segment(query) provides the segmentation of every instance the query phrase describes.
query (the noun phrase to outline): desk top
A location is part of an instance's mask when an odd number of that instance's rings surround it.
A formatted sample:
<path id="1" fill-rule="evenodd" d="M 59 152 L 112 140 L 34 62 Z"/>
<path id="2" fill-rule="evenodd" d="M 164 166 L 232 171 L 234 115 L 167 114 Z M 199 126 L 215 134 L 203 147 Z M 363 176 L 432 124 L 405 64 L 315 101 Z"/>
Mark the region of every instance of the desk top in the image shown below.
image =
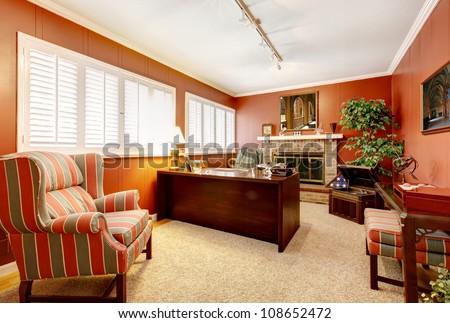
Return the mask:
<path id="1" fill-rule="evenodd" d="M 177 176 L 185 176 L 201 178 L 211 178 L 231 180 L 251 181 L 269 183 L 273 184 L 277 184 L 282 182 L 293 177 L 299 177 L 299 173 L 295 173 L 289 176 L 281 176 L 273 175 L 269 178 L 264 177 L 262 170 L 256 169 L 253 170 L 225 168 L 205 168 L 207 169 L 202 169 L 200 173 L 190 172 L 175 171 L 159 170 L 157 174 L 161 174 Z"/>

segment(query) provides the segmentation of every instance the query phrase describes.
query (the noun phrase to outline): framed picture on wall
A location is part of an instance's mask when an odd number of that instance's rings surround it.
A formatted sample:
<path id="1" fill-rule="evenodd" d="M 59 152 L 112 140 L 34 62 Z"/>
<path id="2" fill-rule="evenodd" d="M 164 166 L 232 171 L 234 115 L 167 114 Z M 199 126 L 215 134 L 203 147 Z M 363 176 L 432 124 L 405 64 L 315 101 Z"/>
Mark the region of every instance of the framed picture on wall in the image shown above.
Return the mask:
<path id="1" fill-rule="evenodd" d="M 440 69 L 425 81 L 421 85 L 421 128 L 422 134 L 428 134 L 446 131 L 450 131 L 450 61 L 445 66 Z"/>
<path id="2" fill-rule="evenodd" d="M 265 136 L 271 136 L 272 134 L 272 124 L 263 124 L 262 127 L 262 135 Z"/>

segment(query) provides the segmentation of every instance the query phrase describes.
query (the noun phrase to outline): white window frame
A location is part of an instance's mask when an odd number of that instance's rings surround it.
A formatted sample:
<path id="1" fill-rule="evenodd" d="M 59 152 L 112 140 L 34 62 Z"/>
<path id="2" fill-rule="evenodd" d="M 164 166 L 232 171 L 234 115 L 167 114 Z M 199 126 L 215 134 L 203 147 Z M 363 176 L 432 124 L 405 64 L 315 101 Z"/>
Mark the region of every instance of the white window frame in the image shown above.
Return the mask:
<path id="1" fill-rule="evenodd" d="M 17 64 L 18 69 L 17 142 L 17 151 L 42 150 L 50 150 L 65 153 L 78 153 L 95 152 L 103 154 L 104 147 L 86 147 L 84 138 L 85 134 L 85 69 L 89 67 L 119 77 L 118 89 L 119 93 L 118 141 L 119 149 L 108 148 L 108 152 L 115 155 L 122 156 L 127 152 L 127 156 L 138 156 L 143 154 L 136 149 L 125 150 L 124 133 L 124 103 L 125 99 L 124 86 L 125 80 L 140 83 L 150 88 L 166 91 L 171 97 L 171 102 L 163 102 L 171 108 L 167 113 L 170 117 L 167 125 L 167 133 L 171 135 L 175 126 L 176 110 L 176 91 L 175 87 L 170 86 L 95 59 L 23 33 L 18 31 L 17 36 L 18 45 Z M 31 48 L 76 63 L 78 67 L 78 96 L 77 121 L 78 133 L 76 145 L 68 147 L 63 145 L 50 144 L 46 145 L 30 145 L 30 137 L 29 120 L 30 104 L 29 100 L 30 88 L 28 57 L 28 52 Z M 144 151 L 144 156 L 164 156 L 169 153 L 168 149 L 161 149 L 172 142 L 174 138 L 158 134 L 160 141 L 154 143 L 154 149 L 152 154 L 147 151 L 147 145 L 143 143 Z M 155 108 L 145 106 L 150 110 Z M 161 137 L 168 138 L 162 141 Z"/>
<path id="2" fill-rule="evenodd" d="M 236 145 L 236 113 L 235 109 L 226 106 L 191 93 L 186 92 L 185 99 L 185 133 L 186 141 L 188 142 L 190 151 L 196 154 L 201 154 L 203 155 L 219 153 L 219 154 L 226 153 L 232 153 Z M 200 128 L 201 126 L 200 135 L 201 139 L 193 138 L 189 135 L 191 132 L 189 128 L 189 101 L 194 100 L 197 104 L 201 104 L 201 117 Z M 216 120 L 216 111 L 220 110 L 225 112 L 226 117 L 228 113 L 232 113 L 233 121 L 231 125 L 232 129 L 231 138 L 227 132 L 227 118 L 225 117 L 225 124 L 223 125 L 225 132 L 224 134 L 225 146 L 217 145 L 216 140 L 217 130 Z M 203 139 L 205 134 L 204 111 L 205 106 L 213 107 L 214 115 L 214 139 L 212 143 L 205 143 Z M 228 142 L 229 137 L 231 142 Z M 206 148 L 205 145 L 209 145 Z"/>

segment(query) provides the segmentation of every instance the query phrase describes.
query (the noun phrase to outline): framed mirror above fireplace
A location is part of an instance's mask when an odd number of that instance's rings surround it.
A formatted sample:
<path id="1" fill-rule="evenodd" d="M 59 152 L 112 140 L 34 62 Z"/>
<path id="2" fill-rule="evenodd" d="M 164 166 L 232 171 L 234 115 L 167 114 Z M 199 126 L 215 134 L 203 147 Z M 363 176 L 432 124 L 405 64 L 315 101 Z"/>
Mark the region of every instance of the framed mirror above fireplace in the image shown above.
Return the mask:
<path id="1" fill-rule="evenodd" d="M 317 127 L 318 111 L 318 91 L 313 92 L 308 92 L 287 96 L 280 97 L 280 128 L 282 131 L 299 130 L 314 129 Z"/>

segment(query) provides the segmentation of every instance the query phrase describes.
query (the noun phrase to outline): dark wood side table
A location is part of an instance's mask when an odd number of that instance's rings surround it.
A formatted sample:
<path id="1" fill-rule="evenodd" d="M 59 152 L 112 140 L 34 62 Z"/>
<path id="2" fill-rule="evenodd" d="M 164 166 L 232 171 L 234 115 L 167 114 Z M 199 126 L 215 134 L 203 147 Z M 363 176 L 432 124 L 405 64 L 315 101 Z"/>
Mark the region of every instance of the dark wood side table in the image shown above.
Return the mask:
<path id="1" fill-rule="evenodd" d="M 376 183 L 375 188 L 387 207 L 396 211 L 401 222 L 402 230 L 403 256 L 403 267 L 404 289 L 405 302 L 411 303 L 418 302 L 418 288 L 416 260 L 416 251 L 415 247 L 416 239 L 416 229 L 438 230 L 450 230 L 450 213 L 434 214 L 428 214 L 412 212 L 408 212 L 407 208 L 403 201 L 394 192 L 393 185 L 386 183 Z"/>

